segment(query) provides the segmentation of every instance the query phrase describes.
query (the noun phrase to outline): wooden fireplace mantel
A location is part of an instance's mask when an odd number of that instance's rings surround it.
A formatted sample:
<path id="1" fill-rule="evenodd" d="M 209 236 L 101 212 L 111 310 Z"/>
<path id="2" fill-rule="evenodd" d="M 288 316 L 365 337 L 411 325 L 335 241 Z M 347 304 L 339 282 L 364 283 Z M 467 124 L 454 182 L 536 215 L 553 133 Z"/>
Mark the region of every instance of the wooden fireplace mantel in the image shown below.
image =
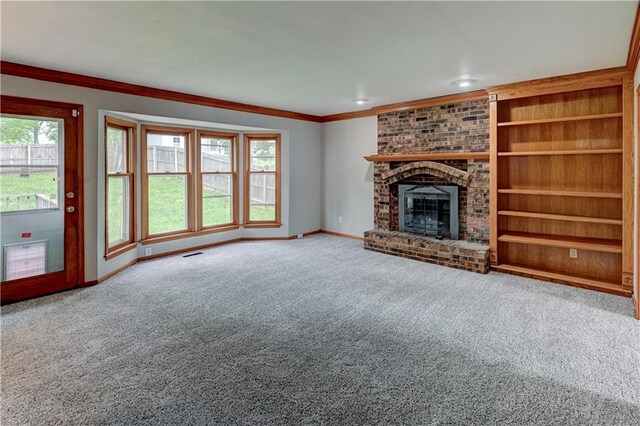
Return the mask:
<path id="1" fill-rule="evenodd" d="M 370 162 L 383 162 L 406 161 L 437 160 L 464 160 L 485 159 L 489 159 L 489 154 L 488 150 L 483 152 L 449 152 L 439 153 L 417 154 L 399 154 L 377 155 L 364 156 L 364 159 Z"/>

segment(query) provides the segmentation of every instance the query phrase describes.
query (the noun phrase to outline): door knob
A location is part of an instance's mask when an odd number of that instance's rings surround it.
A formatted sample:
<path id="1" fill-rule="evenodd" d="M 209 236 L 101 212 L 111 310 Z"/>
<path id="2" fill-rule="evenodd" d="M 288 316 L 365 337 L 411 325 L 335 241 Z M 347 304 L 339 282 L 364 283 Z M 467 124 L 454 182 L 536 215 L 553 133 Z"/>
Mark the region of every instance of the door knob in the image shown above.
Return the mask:
<path id="1" fill-rule="evenodd" d="M 67 192 L 66 195 L 67 198 L 70 199 L 74 198 L 75 195 L 74 192 Z"/>
<path id="2" fill-rule="evenodd" d="M 75 207 L 73 206 L 69 206 L 65 208 L 68 213 L 73 213 L 75 211 Z"/>

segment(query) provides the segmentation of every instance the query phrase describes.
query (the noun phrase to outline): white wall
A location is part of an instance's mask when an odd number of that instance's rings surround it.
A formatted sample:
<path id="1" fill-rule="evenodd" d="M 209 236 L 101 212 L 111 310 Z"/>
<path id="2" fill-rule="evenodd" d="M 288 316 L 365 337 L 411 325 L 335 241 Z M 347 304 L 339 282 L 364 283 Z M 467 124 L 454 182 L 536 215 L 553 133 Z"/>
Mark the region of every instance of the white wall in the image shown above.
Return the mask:
<path id="1" fill-rule="evenodd" d="M 362 237 L 364 231 L 373 229 L 373 165 L 365 160 L 363 156 L 377 153 L 377 116 L 331 122 L 325 124 L 323 128 L 322 143 L 323 184 L 322 201 L 322 226 L 324 230 L 342 233 Z M 342 223 L 339 223 L 339 217 L 342 217 Z"/>
<path id="2" fill-rule="evenodd" d="M 107 262 L 102 258 L 104 249 L 104 232 L 100 232 L 103 228 L 104 209 L 99 170 L 102 170 L 99 111 L 110 110 L 196 120 L 234 125 L 277 129 L 283 131 L 283 143 L 288 145 L 288 159 L 283 155 L 283 227 L 279 229 L 254 229 L 243 231 L 243 236 L 287 236 L 316 230 L 321 227 L 321 186 L 322 128 L 321 124 L 174 102 L 52 83 L 5 75 L 0 75 L 2 94 L 7 95 L 80 104 L 84 105 L 84 161 L 85 277 L 87 281 L 94 280 L 125 264 L 136 257 L 135 250 Z M 163 243 L 154 245 L 154 253 L 169 251 L 231 239 L 238 238 L 238 230 Z M 288 203 L 286 207 L 284 197 Z"/>

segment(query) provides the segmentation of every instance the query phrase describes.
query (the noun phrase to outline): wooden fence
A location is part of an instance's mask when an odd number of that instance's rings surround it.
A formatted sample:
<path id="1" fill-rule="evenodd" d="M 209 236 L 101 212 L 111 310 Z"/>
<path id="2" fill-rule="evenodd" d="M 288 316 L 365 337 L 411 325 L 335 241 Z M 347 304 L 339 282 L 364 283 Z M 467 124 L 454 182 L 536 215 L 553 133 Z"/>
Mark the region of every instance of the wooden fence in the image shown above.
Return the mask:
<path id="1" fill-rule="evenodd" d="M 39 171 L 53 171 L 58 164 L 58 146 L 51 144 L 6 144 L 0 146 L 0 165 L 4 166 L 0 170 L 5 173 L 19 173 L 25 175 L 29 175 L 34 172 Z M 58 208 L 57 197 L 55 194 L 30 193 L 32 194 L 13 194 L 9 195 L 5 194 L 0 194 L 0 211 L 19 211 L 26 210 Z M 30 170 L 28 166 L 53 166 L 49 169 L 38 168 Z"/>
<path id="2" fill-rule="evenodd" d="M 57 199 L 55 194 L 53 194 L 49 197 L 43 194 L 23 194 L 19 195 L 0 195 L 0 211 L 18 211 L 38 209 L 50 209 L 58 207 Z"/>
<path id="3" fill-rule="evenodd" d="M 148 170 L 153 170 L 157 172 L 174 172 L 178 170 L 184 170 L 185 158 L 183 149 L 177 147 L 153 145 L 147 147 L 147 164 Z M 258 204 L 275 204 L 275 180 L 265 175 L 253 175 L 250 182 L 251 188 L 251 201 Z M 203 186 L 225 194 L 231 194 L 230 181 L 226 176 L 217 176 L 209 175 L 203 177 Z M 212 170 L 227 171 L 228 163 L 226 159 L 214 153 L 210 153 L 204 152 L 202 157 L 203 167 L 204 170 Z"/>
<path id="4" fill-rule="evenodd" d="M 58 162 L 58 149 L 57 145 L 16 144 L 14 145 L 0 145 L 0 165 L 5 166 L 15 165 L 17 168 L 2 167 L 4 172 L 30 172 L 23 167 L 28 165 L 41 166 L 56 166 Z M 173 172 L 179 170 L 184 170 L 185 160 L 184 150 L 177 147 L 154 146 L 148 146 L 147 156 L 148 160 L 148 169 L 160 172 Z M 22 194 L 20 195 L 0 195 L 0 207 L 1 211 L 41 208 L 54 208 L 58 206 L 54 196 L 49 197 L 43 194 Z M 260 204 L 275 204 L 275 180 L 267 175 L 253 175 L 250 182 L 251 190 L 251 201 Z M 231 194 L 230 181 L 226 176 L 210 176 L 204 176 L 203 185 L 209 188 L 224 194 Z M 228 164 L 224 158 L 213 153 L 205 153 L 202 158 L 204 170 L 216 170 L 225 171 Z M 115 151 L 109 150 L 110 164 L 121 165 L 122 161 L 121 155 Z"/>
<path id="5" fill-rule="evenodd" d="M 257 204 L 262 204 L 275 205 L 275 175 L 257 174 L 255 175 L 251 175 L 250 186 L 250 190 L 251 202 Z"/>
<path id="6" fill-rule="evenodd" d="M 28 165 L 35 165 L 39 166 L 48 165 L 56 166 L 58 163 L 58 149 L 57 145 L 21 144 L 13 144 L 9 145 L 0 145 L 0 165 L 17 165 L 21 166 Z"/>

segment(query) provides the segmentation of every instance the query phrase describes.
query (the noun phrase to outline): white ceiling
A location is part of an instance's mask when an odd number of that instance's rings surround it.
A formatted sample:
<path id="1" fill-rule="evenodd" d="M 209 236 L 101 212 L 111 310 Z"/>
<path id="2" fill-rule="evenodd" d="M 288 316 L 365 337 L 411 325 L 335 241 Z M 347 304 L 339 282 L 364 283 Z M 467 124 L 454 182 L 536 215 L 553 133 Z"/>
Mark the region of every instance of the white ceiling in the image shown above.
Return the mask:
<path id="1" fill-rule="evenodd" d="M 37 3 L 1 1 L 1 47 L 4 60 L 258 105 L 320 115 L 362 109 L 377 105 L 443 95 L 503 83 L 624 65 L 638 2 L 421 2 L 417 3 L 373 2 L 340 3 L 336 2 L 263 3 L 243 2 L 106 2 Z M 466 75 L 479 81 L 465 90 L 450 84 Z M 359 96 L 372 100 L 361 108 L 350 101 Z"/>

